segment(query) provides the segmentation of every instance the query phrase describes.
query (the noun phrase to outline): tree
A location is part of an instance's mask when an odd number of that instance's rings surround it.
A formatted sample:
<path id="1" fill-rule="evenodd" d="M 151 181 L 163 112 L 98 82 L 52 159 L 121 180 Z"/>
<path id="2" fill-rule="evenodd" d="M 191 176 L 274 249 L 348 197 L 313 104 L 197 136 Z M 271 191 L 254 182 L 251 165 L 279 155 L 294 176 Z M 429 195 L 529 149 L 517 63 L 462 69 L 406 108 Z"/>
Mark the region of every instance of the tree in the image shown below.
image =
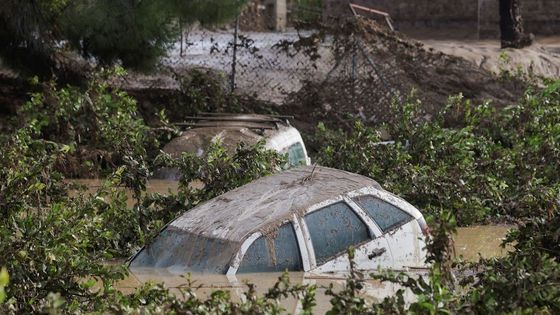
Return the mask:
<path id="1" fill-rule="evenodd" d="M 150 68 L 167 50 L 177 39 L 180 33 L 179 20 L 185 23 L 199 21 L 203 24 L 221 23 L 236 16 L 246 0 L 53 0 L 0 0 L 0 57 L 13 67 L 35 74 L 46 76 L 61 72 L 62 61 L 69 51 L 77 52 L 87 59 L 103 64 L 111 64 L 117 62 L 128 68 L 145 69 Z"/>
<path id="2" fill-rule="evenodd" d="M 522 48 L 532 44 L 532 38 L 524 32 L 523 22 L 520 10 L 520 0 L 499 0 L 500 23 L 501 39 L 501 48 Z"/>

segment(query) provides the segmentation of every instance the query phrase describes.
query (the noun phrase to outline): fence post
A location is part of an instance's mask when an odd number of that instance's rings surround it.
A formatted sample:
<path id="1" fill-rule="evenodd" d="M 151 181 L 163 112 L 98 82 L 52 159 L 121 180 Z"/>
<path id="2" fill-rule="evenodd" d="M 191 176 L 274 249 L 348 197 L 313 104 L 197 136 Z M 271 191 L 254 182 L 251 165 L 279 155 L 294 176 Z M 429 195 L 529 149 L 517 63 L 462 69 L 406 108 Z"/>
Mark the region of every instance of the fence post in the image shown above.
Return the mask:
<path id="1" fill-rule="evenodd" d="M 352 87 L 352 104 L 354 108 L 356 107 L 357 99 L 357 68 L 357 45 L 356 40 L 354 37 L 352 48 L 352 63 L 351 67 L 352 67 L 351 71 Z"/>
<path id="2" fill-rule="evenodd" d="M 183 45 L 184 39 L 184 30 L 182 20 L 183 19 L 179 18 L 180 37 L 180 57 L 183 57 L 184 55 Z"/>
<path id="3" fill-rule="evenodd" d="M 235 26 L 234 34 L 233 47 L 233 57 L 232 61 L 231 78 L 231 92 L 233 93 L 235 89 L 236 85 L 236 73 L 237 53 L 238 43 L 239 19 L 239 15 L 236 19 Z"/>

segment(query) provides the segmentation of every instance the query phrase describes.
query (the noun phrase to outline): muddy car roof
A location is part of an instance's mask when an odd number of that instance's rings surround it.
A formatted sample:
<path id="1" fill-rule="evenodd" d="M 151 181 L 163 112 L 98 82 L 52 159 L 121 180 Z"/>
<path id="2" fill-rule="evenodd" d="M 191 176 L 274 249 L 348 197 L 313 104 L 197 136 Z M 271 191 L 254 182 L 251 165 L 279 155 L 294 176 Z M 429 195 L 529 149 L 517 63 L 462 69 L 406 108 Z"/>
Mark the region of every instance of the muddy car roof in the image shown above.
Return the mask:
<path id="1" fill-rule="evenodd" d="M 275 116 L 251 114 L 211 114 L 207 113 L 192 117 L 186 119 L 191 121 L 187 123 L 179 123 L 176 125 L 189 128 L 178 137 L 165 146 L 164 151 L 175 158 L 179 157 L 183 151 L 190 152 L 199 155 L 218 139 L 227 150 L 234 150 L 240 142 L 250 145 L 254 145 L 260 140 L 264 138 L 272 137 L 276 134 L 283 132 L 291 127 L 287 120 L 289 116 Z"/>
<path id="2" fill-rule="evenodd" d="M 295 214 L 300 214 L 311 206 L 345 193 L 366 187 L 372 187 L 382 190 L 377 182 L 367 177 L 339 170 L 317 166 L 304 166 L 266 177 L 260 179 L 224 194 L 194 208 L 169 224 L 172 229 L 213 238 L 217 238 L 234 242 L 240 242 L 253 233 L 259 231 L 266 235 L 274 230 Z"/>

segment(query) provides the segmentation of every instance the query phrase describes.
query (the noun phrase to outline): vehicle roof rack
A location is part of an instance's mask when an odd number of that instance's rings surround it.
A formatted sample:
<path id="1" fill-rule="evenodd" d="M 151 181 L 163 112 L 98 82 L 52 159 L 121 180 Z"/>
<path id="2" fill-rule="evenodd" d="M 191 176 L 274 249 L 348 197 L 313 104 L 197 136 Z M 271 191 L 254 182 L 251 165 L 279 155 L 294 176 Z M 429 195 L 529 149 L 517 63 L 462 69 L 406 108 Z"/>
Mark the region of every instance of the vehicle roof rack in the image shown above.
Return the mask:
<path id="1" fill-rule="evenodd" d="M 289 119 L 293 119 L 293 116 L 279 115 L 266 115 L 254 114 L 232 113 L 207 113 L 203 112 L 193 116 L 185 117 L 185 121 L 180 123 L 175 123 L 176 126 L 190 128 L 225 127 L 257 129 L 266 130 L 277 129 L 281 126 L 290 126 Z"/>

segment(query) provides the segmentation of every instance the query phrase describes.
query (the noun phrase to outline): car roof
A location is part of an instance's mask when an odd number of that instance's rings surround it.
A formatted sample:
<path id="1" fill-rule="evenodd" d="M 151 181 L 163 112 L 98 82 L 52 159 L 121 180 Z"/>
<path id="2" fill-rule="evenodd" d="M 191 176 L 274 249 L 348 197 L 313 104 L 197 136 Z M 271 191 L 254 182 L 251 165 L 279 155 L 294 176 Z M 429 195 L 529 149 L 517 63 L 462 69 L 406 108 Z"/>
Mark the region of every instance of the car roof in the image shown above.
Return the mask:
<path id="1" fill-rule="evenodd" d="M 242 142 L 252 146 L 262 139 L 268 139 L 293 128 L 288 122 L 288 116 L 279 116 L 248 114 L 214 114 L 204 113 L 194 117 L 188 117 L 189 123 L 179 123 L 176 125 L 189 127 L 180 136 L 174 139 L 164 147 L 163 151 L 170 155 L 174 158 L 178 158 L 183 152 L 188 152 L 199 155 L 203 154 L 213 142 L 219 140 L 224 148 L 229 151 L 235 150 L 238 144 Z"/>
<path id="2" fill-rule="evenodd" d="M 258 232 L 265 234 L 275 231 L 278 227 L 295 214 L 302 215 L 309 207 L 336 197 L 340 195 L 366 187 L 384 191 L 376 181 L 360 175 L 330 168 L 318 166 L 303 166 L 259 179 L 253 182 L 219 196 L 188 211 L 168 225 L 173 229 L 208 237 L 217 238 L 234 242 L 240 242 L 253 233 Z"/>

